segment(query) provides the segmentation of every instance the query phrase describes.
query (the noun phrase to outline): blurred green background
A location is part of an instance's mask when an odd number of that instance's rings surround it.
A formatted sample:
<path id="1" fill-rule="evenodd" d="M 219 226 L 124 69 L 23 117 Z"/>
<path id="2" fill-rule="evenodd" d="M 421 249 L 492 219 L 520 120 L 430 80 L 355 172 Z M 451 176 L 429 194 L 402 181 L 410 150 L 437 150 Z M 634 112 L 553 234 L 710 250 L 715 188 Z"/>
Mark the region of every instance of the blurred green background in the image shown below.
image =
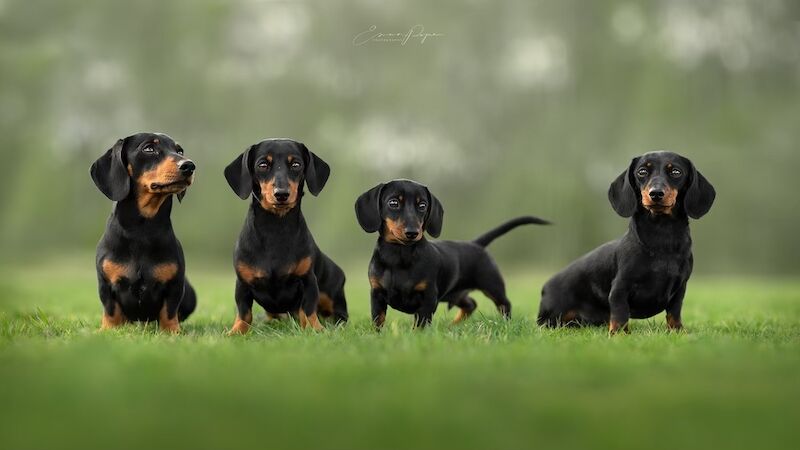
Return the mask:
<path id="1" fill-rule="evenodd" d="M 697 273 L 797 274 L 800 243 L 795 234 L 799 216 L 790 187 L 800 161 L 800 44 L 800 3 L 788 1 L 535 2 L 523 0 L 438 2 L 181 0 L 177 1 L 1 0 L 0 11 L 0 155 L 4 170 L 0 182 L 0 262 L 37 262 L 76 252 L 93 253 L 111 206 L 89 179 L 88 166 L 118 138 L 143 130 L 163 131 L 179 141 L 199 166 L 196 182 L 172 218 L 188 255 L 189 269 L 202 265 L 228 272 L 231 250 L 248 204 L 231 193 L 222 176 L 223 167 L 248 145 L 265 137 L 291 137 L 304 142 L 334 168 L 330 182 L 318 198 L 307 197 L 303 208 L 321 248 L 346 266 L 366 267 L 374 237 L 361 232 L 352 213 L 356 196 L 380 181 L 401 176 L 427 183 L 446 207 L 444 238 L 469 239 L 515 214 L 536 214 L 556 222 L 555 227 L 521 229 L 493 245 L 492 252 L 504 267 L 532 267 L 550 271 L 625 230 L 625 221 L 614 214 L 606 199 L 607 186 L 633 156 L 654 149 L 669 149 L 690 157 L 716 187 L 719 199 L 709 215 L 693 226 Z M 374 25 L 379 33 L 405 33 L 417 24 L 438 35 L 401 42 L 361 42 L 356 37 Z"/>

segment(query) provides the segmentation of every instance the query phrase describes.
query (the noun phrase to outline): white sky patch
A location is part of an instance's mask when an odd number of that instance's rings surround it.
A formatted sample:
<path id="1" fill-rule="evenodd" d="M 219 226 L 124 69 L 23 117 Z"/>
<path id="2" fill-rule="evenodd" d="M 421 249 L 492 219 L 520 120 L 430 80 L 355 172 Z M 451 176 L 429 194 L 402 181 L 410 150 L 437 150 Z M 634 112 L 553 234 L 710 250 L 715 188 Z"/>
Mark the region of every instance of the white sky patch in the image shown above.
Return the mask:
<path id="1" fill-rule="evenodd" d="M 106 60 L 93 60 L 88 63 L 85 70 L 84 84 L 87 90 L 100 91 L 112 91 L 127 83 L 126 75 L 125 71 L 120 63 L 116 61 Z"/>
<path id="2" fill-rule="evenodd" d="M 455 143 L 431 129 L 418 126 L 403 126 L 396 124 L 390 117 L 373 117 L 362 123 L 357 135 L 355 151 L 358 160 L 371 169 L 391 178 L 403 170 L 425 171 L 429 169 L 436 174 L 458 172 L 461 168 L 459 163 L 462 152 Z"/>
<path id="3" fill-rule="evenodd" d="M 301 3 L 275 2 L 250 2 L 241 8 L 230 25 L 229 46 L 231 51 L 228 59 L 212 69 L 212 77 L 222 80 L 231 79 L 234 83 L 252 79 L 274 79 L 286 74 L 290 68 L 294 59 L 302 50 L 304 41 L 309 32 L 311 19 L 305 5 Z"/>
<path id="4" fill-rule="evenodd" d="M 564 85 L 570 78 L 570 68 L 567 45 L 560 37 L 553 35 L 545 35 L 543 36 L 529 36 L 512 41 L 506 51 L 505 61 L 501 66 L 501 74 L 506 82 L 516 87 L 530 89 L 534 88 L 551 89 L 558 88 Z"/>
<path id="5" fill-rule="evenodd" d="M 753 55 L 765 41 L 764 33 L 754 21 L 745 2 L 724 2 L 717 8 L 707 11 L 700 10 L 700 6 L 692 2 L 673 2 L 667 3 L 660 20 L 659 39 L 669 58 L 686 68 L 694 68 L 706 58 L 717 57 L 728 70 L 741 71 L 751 67 L 753 60 Z"/>
<path id="6" fill-rule="evenodd" d="M 638 5 L 634 4 L 623 4 L 613 12 L 611 20 L 611 26 L 618 39 L 622 42 L 628 44 L 636 42 L 642 35 L 645 30 L 645 19 Z"/>

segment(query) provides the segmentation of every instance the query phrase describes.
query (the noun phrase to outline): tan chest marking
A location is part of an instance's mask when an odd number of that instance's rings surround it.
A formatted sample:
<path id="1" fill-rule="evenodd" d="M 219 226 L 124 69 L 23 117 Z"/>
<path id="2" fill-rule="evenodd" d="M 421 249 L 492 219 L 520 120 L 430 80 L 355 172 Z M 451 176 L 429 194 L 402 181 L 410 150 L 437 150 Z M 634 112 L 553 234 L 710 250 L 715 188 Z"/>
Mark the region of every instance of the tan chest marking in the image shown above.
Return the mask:
<path id="1" fill-rule="evenodd" d="M 297 263 L 289 265 L 287 270 L 288 274 L 298 276 L 303 276 L 307 274 L 310 269 L 312 264 L 312 260 L 310 256 L 301 259 Z"/>
<path id="2" fill-rule="evenodd" d="M 262 270 L 256 267 L 252 266 L 240 261 L 236 265 L 236 271 L 242 280 L 251 285 L 255 280 L 266 277 L 266 273 Z"/>
<path id="3" fill-rule="evenodd" d="M 132 268 L 129 264 L 123 263 L 117 263 L 105 258 L 101 265 L 102 270 L 106 280 L 113 284 L 118 283 L 122 278 L 126 278 L 130 279 L 132 275 Z"/>
<path id="4" fill-rule="evenodd" d="M 427 280 L 423 280 L 419 282 L 413 287 L 414 291 L 418 291 L 419 292 L 427 290 L 428 284 Z"/>
<path id="5" fill-rule="evenodd" d="M 178 265 L 172 262 L 170 263 L 164 263 L 156 265 L 152 270 L 152 274 L 155 279 L 162 283 L 166 283 L 174 278 L 178 272 Z"/>

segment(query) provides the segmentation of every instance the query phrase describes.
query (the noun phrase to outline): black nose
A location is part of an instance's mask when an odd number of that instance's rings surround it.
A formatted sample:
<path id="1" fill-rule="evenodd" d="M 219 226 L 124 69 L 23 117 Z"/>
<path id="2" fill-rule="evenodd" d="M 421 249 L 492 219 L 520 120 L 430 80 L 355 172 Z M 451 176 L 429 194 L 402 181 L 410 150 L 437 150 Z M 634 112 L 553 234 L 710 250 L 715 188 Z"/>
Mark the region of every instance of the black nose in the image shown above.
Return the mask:
<path id="1" fill-rule="evenodd" d="M 659 189 L 654 189 L 649 191 L 649 195 L 652 200 L 656 201 L 660 201 L 664 196 L 664 191 Z"/>
<path id="2" fill-rule="evenodd" d="M 282 202 L 284 202 L 288 200 L 289 196 L 289 191 L 287 190 L 274 190 L 274 195 L 277 201 Z"/>
<path id="3" fill-rule="evenodd" d="M 405 237 L 410 240 L 413 239 L 414 239 L 420 234 L 416 231 L 406 231 L 405 233 Z"/>
<path id="4" fill-rule="evenodd" d="M 178 164 L 178 168 L 182 174 L 187 176 L 192 174 L 195 171 L 196 167 L 194 163 L 190 160 L 183 160 Z"/>

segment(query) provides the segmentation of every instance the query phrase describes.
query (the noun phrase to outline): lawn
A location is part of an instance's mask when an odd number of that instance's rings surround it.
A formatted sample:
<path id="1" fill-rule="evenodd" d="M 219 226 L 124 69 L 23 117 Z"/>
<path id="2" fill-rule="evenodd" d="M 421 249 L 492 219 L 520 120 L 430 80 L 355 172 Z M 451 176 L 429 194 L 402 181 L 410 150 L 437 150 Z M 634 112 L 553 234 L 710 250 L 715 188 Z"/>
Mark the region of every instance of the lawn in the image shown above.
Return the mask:
<path id="1" fill-rule="evenodd" d="M 547 274 L 509 273 L 507 281 L 515 315 L 510 322 L 500 320 L 489 301 L 480 298 L 478 313 L 465 324 L 450 326 L 453 312 L 441 307 L 430 330 L 412 331 L 410 317 L 391 310 L 385 331 L 377 335 L 369 326 L 367 286 L 363 268 L 351 270 L 347 289 L 352 321 L 345 327 L 316 333 L 299 329 L 293 322 L 260 322 L 248 337 L 225 337 L 234 315 L 231 273 L 213 270 L 188 272 L 199 293 L 199 307 L 178 337 L 161 334 L 152 326 L 133 326 L 98 334 L 100 311 L 90 257 L 85 262 L 3 270 L 0 279 L 0 449 L 35 448 L 405 448 L 601 448 L 626 449 L 655 448 L 797 448 L 800 415 L 800 279 L 694 277 L 690 282 L 684 310 L 685 333 L 667 333 L 663 315 L 632 323 L 632 334 L 609 338 L 603 328 L 543 330 L 535 326 L 538 291 Z"/>

